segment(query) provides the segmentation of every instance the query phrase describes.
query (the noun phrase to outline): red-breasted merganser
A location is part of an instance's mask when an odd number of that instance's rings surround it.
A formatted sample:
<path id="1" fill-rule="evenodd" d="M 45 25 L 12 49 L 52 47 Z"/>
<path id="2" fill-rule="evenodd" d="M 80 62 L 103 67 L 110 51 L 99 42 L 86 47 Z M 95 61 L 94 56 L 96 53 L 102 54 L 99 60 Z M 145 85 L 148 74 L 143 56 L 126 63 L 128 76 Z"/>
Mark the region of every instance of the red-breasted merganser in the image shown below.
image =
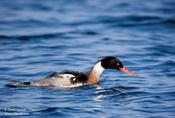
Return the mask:
<path id="1" fill-rule="evenodd" d="M 54 73 L 42 79 L 36 81 L 30 82 L 17 82 L 9 84 L 6 86 L 15 87 L 33 86 L 42 86 L 61 87 L 77 87 L 87 85 L 95 85 L 99 83 L 101 74 L 102 74 L 105 69 L 116 69 L 124 72 L 132 76 L 138 76 L 132 72 L 131 72 L 125 68 L 120 60 L 115 57 L 111 56 L 108 56 L 98 61 L 94 66 L 91 71 L 86 73 L 78 72 L 70 72 Z"/>

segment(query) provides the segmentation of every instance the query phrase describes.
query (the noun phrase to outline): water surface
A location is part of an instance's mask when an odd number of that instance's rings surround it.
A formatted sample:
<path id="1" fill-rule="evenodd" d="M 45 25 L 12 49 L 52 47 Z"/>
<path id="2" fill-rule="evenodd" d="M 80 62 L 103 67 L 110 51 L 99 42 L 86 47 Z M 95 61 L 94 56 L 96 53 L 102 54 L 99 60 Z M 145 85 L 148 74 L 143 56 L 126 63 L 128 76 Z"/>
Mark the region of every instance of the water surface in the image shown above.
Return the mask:
<path id="1" fill-rule="evenodd" d="M 111 0 L 58 0 L 60 1 L 52 0 L 47 1 L 41 0 L 1 0 L 0 3 L 0 117 L 11 117 L 22 118 L 26 117 L 35 118 L 49 117 L 88 118 L 132 118 L 175 118 L 175 54 L 175 4 L 174 0 L 125 0 L 121 1 Z M 58 71 L 71 70 L 88 71 L 99 58 L 110 55 L 112 55 L 121 59 L 126 67 L 139 75 L 137 78 L 131 77 L 119 71 L 109 70 L 104 73 L 98 87 L 91 86 L 69 89 L 47 88 L 25 87 L 27 88 L 9 88 L 5 86 L 8 83 L 16 81 L 33 81 L 44 77 L 53 72 Z"/>

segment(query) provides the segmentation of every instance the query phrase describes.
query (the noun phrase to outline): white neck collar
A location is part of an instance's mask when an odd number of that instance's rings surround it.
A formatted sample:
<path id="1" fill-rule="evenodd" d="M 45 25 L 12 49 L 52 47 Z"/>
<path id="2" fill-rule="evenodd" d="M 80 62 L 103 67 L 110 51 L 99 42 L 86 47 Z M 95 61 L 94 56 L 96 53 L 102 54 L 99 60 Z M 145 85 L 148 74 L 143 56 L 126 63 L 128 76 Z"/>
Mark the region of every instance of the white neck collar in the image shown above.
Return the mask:
<path id="1" fill-rule="evenodd" d="M 99 76 L 103 73 L 104 69 L 101 65 L 101 61 L 99 61 L 99 62 L 95 64 L 92 70 L 94 72 L 99 75 Z"/>

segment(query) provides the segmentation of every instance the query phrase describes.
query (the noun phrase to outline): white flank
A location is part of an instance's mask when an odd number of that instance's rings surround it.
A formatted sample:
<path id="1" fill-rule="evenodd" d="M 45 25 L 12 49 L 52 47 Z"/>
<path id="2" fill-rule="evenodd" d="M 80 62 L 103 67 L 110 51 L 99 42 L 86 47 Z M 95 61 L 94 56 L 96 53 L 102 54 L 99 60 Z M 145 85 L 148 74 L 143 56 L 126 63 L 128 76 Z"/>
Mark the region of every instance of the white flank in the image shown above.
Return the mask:
<path id="1" fill-rule="evenodd" d="M 70 88 L 82 86 L 84 84 L 80 83 L 72 84 L 70 80 L 71 79 L 73 78 L 73 80 L 77 78 L 73 75 L 71 74 L 59 74 L 59 78 L 52 78 L 55 79 L 55 83 L 54 83 L 56 87 L 66 88 Z"/>

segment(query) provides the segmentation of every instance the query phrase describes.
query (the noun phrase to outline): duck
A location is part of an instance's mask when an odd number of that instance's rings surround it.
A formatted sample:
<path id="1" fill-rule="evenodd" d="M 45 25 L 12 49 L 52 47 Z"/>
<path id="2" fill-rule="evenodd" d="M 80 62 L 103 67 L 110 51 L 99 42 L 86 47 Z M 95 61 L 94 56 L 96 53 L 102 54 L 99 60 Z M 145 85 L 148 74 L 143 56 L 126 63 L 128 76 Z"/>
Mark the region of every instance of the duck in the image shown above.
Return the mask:
<path id="1" fill-rule="evenodd" d="M 91 71 L 85 72 L 86 73 L 76 71 L 72 71 L 56 72 L 53 73 L 48 76 L 38 80 L 29 82 L 14 82 L 6 85 L 9 87 L 26 87 L 30 86 L 39 87 L 56 87 L 67 88 L 84 86 L 88 86 L 95 85 L 99 84 L 102 73 L 107 69 L 112 69 L 121 71 L 130 75 L 131 76 L 136 76 L 138 75 L 134 73 L 125 68 L 123 63 L 116 57 L 112 56 L 109 56 L 105 57 L 96 62 Z"/>

